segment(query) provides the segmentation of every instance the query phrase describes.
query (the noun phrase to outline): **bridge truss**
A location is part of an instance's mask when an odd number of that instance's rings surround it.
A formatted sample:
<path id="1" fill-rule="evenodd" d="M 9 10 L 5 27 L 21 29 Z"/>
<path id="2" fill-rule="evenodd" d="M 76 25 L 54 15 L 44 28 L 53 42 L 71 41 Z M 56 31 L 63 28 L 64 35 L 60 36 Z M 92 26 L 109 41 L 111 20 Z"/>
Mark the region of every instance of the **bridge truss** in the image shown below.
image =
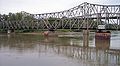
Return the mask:
<path id="1" fill-rule="evenodd" d="M 3 19 L 0 20 L 0 24 L 1 26 L 0 28 L 5 29 L 51 29 L 51 28 L 56 30 L 57 29 L 84 29 L 88 27 L 90 29 L 97 29 L 97 26 L 100 25 L 106 25 L 106 29 L 120 29 L 120 5 L 107 5 L 91 4 L 86 2 L 84 3 L 83 3 L 77 6 L 70 9 L 58 12 L 49 13 L 37 14 L 32 14 L 26 13 L 26 15 L 29 15 L 35 18 L 37 20 L 28 21 L 30 20 L 22 21 L 24 20 L 18 21 L 6 21 Z"/>

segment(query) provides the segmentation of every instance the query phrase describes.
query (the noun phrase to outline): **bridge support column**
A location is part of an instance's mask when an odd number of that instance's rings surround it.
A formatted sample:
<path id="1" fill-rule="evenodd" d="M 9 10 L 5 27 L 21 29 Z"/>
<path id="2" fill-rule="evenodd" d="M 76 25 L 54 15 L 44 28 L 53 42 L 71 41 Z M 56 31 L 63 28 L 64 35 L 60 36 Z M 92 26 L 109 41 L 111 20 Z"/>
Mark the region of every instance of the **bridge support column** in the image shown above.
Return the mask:
<path id="1" fill-rule="evenodd" d="M 109 32 L 104 32 L 98 31 L 100 32 L 96 32 L 95 35 L 95 45 L 97 49 L 101 49 L 105 50 L 109 49 L 110 45 L 110 43 L 111 33 Z"/>
<path id="2" fill-rule="evenodd" d="M 118 17 L 119 24 L 118 25 L 118 29 L 120 29 L 120 13 L 119 15 L 119 19 Z M 120 7 L 119 10 L 120 12 Z"/>
<path id="3" fill-rule="evenodd" d="M 89 45 L 89 31 L 87 30 L 83 30 L 83 47 L 88 47 Z"/>

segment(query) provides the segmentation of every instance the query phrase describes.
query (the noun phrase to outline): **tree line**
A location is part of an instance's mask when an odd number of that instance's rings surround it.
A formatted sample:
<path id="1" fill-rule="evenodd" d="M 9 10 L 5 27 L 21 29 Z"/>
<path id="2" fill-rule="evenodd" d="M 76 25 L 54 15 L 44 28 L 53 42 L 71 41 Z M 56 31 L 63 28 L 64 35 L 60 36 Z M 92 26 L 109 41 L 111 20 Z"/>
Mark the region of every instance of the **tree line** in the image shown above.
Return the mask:
<path id="1" fill-rule="evenodd" d="M 4 15 L 0 14 L 0 20 L 3 21 L 16 21 L 29 20 L 35 20 L 35 18 L 30 14 L 26 12 L 22 11 L 21 12 L 15 13 L 9 13 L 8 15 L 4 14 L 2 14 Z"/>

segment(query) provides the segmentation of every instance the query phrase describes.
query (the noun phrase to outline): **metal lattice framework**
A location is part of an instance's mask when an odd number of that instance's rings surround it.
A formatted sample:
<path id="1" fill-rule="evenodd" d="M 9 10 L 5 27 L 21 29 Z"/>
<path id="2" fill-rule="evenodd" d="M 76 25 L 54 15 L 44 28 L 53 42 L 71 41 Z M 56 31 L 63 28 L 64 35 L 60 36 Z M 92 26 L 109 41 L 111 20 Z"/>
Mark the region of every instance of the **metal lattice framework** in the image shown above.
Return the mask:
<path id="1" fill-rule="evenodd" d="M 38 20 L 32 21 L 14 21 L 10 22 L 1 20 L 0 25 L 2 25 L 2 27 L 0 28 L 7 29 L 51 29 L 49 28 L 56 29 L 82 29 L 88 27 L 90 29 L 94 29 L 94 28 L 96 29 L 98 25 L 106 25 L 106 28 L 109 29 L 112 27 L 112 29 L 120 29 L 120 5 L 105 5 L 91 4 L 86 2 L 84 3 L 83 3 L 77 6 L 67 10 L 63 11 L 50 13 L 36 14 L 28 14 L 35 18 Z"/>

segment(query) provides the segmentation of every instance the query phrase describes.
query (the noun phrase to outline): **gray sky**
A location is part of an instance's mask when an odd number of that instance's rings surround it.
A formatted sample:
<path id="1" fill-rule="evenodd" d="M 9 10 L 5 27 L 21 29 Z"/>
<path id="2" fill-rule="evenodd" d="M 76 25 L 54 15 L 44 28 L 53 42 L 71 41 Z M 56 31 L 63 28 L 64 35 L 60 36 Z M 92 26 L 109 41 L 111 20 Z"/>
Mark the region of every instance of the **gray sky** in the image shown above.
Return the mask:
<path id="1" fill-rule="evenodd" d="M 120 0 L 0 0 L 0 14 L 8 14 L 10 12 L 14 13 L 18 12 L 25 11 L 29 13 L 36 14 L 45 13 L 54 12 L 66 10 L 76 6 L 84 2 L 92 3 L 97 4 L 107 4 L 107 5 L 109 4 L 114 5 L 112 4 L 119 5 L 120 5 Z"/>

